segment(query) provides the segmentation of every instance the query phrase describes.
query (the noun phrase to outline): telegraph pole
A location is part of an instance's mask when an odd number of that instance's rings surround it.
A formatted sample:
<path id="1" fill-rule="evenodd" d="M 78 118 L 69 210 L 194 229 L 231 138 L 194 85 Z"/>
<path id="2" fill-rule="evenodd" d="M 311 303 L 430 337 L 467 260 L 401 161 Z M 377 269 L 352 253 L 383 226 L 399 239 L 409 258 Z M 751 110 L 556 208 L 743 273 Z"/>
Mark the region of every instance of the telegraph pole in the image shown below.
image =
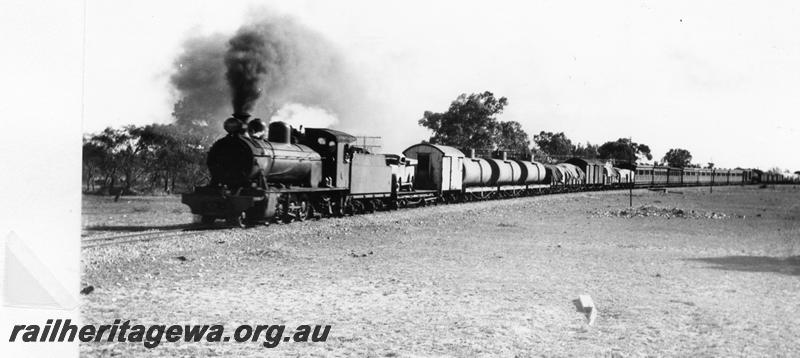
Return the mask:
<path id="1" fill-rule="evenodd" d="M 713 194 L 713 187 L 715 176 L 715 168 L 710 168 L 711 170 L 711 180 L 710 189 L 710 193 Z M 713 163 L 713 157 L 711 157 L 711 163 Z"/>
<path id="2" fill-rule="evenodd" d="M 629 180 L 629 207 L 632 208 L 632 191 L 634 184 L 635 176 L 633 175 L 636 171 L 636 167 L 635 160 L 632 166 L 634 168 L 630 175 Z M 636 155 L 635 148 L 633 148 L 632 136 L 630 136 L 629 139 L 629 143 L 633 151 L 634 157 L 635 159 Z"/>

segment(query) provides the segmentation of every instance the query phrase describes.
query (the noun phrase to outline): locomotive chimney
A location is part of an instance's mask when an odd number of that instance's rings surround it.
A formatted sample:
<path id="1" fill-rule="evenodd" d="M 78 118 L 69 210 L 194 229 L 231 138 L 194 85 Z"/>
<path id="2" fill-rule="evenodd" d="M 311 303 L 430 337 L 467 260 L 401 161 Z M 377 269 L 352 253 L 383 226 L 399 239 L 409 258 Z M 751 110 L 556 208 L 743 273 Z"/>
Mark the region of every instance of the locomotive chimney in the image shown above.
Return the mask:
<path id="1" fill-rule="evenodd" d="M 238 119 L 244 123 L 247 123 L 248 120 L 251 115 L 248 113 L 234 113 L 232 116 L 237 119 Z"/>
<path id="2" fill-rule="evenodd" d="M 473 148 L 471 149 L 470 150 L 470 158 L 475 158 L 475 155 L 476 153 L 474 148 Z"/>
<path id="3" fill-rule="evenodd" d="M 223 127 L 225 131 L 231 134 L 245 134 L 247 131 L 247 120 L 250 116 L 250 114 L 244 113 L 235 113 L 224 122 Z"/>
<path id="4" fill-rule="evenodd" d="M 502 160 L 506 161 L 507 159 L 508 161 L 507 157 L 507 153 L 508 152 L 504 151 L 502 153 Z"/>

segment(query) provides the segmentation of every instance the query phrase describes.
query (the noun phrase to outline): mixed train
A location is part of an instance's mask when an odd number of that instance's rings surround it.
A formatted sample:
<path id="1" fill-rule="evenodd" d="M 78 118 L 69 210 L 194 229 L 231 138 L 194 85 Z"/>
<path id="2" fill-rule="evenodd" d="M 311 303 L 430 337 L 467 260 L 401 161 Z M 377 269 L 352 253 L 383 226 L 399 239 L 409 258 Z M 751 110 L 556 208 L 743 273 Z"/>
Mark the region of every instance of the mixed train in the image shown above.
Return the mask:
<path id="1" fill-rule="evenodd" d="M 263 122 L 239 115 L 225 121 L 225 130 L 229 133 L 213 144 L 208 153 L 207 163 L 211 176 L 210 183 L 182 196 L 182 200 L 206 225 L 222 218 L 230 226 L 267 224 L 274 221 L 301 221 L 312 217 L 348 215 L 413 206 L 524 196 L 567 191 L 652 187 L 709 185 L 736 185 L 785 182 L 786 177 L 753 169 L 704 169 L 622 164 L 615 166 L 601 160 L 573 158 L 557 164 L 543 164 L 535 161 L 500 158 L 479 158 L 471 151 L 468 155 L 453 147 L 424 143 L 412 145 L 400 155 L 372 153 L 356 144 L 356 137 L 337 130 L 322 128 L 307 128 L 302 133 L 281 122 L 270 122 L 268 130 Z"/>

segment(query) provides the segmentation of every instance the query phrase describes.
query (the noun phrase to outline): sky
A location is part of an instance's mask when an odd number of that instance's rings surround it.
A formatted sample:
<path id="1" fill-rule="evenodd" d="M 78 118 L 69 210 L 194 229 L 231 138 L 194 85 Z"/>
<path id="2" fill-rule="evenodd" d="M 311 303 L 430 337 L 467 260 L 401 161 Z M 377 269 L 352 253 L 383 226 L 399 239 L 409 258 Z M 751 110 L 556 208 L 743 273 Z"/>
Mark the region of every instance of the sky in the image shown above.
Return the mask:
<path id="1" fill-rule="evenodd" d="M 655 158 L 661 158 L 669 148 L 688 148 L 697 163 L 715 162 L 717 167 L 752 167 L 800 170 L 797 146 L 800 139 L 800 53 L 800 2 L 638 1 L 436 1 L 258 1 L 87 1 L 85 14 L 82 130 L 88 132 L 128 124 L 169 123 L 175 95 L 168 82 L 183 42 L 191 36 L 235 32 L 253 11 L 267 11 L 288 15 L 321 34 L 339 48 L 354 71 L 354 81 L 364 84 L 363 104 L 369 115 L 357 119 L 339 118 L 342 126 L 357 135 L 382 136 L 386 152 L 398 152 L 430 135 L 416 123 L 426 110 L 443 112 L 459 94 L 489 91 L 510 101 L 499 120 L 520 122 L 530 137 L 542 131 L 563 132 L 575 142 L 599 144 L 624 137 L 649 145 Z"/>

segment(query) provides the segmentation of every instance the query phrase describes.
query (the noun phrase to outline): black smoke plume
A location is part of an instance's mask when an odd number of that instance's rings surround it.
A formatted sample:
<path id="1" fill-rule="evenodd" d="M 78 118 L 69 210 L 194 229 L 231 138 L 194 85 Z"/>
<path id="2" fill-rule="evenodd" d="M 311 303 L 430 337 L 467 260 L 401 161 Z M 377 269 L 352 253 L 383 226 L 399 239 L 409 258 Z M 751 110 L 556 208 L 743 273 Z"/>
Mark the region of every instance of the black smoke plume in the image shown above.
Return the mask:
<path id="1" fill-rule="evenodd" d="M 229 48 L 225 57 L 225 63 L 227 68 L 226 77 L 231 90 L 233 110 L 235 114 L 251 114 L 256 101 L 259 97 L 261 92 L 260 86 L 264 76 L 267 72 L 266 65 L 274 63 L 272 56 L 275 51 L 267 51 L 265 40 L 260 34 L 248 29 L 238 31 L 240 32 L 229 41 Z"/>
<path id="2" fill-rule="evenodd" d="M 319 33 L 308 28 L 289 17 L 262 12 L 231 35 L 219 35 L 196 37 L 186 41 L 182 53 L 175 62 L 175 71 L 171 79 L 176 95 L 174 115 L 178 124 L 205 126 L 203 130 L 218 134 L 222 133 L 222 121 L 233 112 L 251 114 L 268 120 L 278 113 L 284 121 L 288 113 L 297 118 L 307 118 L 319 113 L 332 115 L 338 122 L 337 128 L 356 128 L 364 123 L 360 121 L 367 118 L 364 101 L 365 93 L 358 76 L 338 49 Z"/>

